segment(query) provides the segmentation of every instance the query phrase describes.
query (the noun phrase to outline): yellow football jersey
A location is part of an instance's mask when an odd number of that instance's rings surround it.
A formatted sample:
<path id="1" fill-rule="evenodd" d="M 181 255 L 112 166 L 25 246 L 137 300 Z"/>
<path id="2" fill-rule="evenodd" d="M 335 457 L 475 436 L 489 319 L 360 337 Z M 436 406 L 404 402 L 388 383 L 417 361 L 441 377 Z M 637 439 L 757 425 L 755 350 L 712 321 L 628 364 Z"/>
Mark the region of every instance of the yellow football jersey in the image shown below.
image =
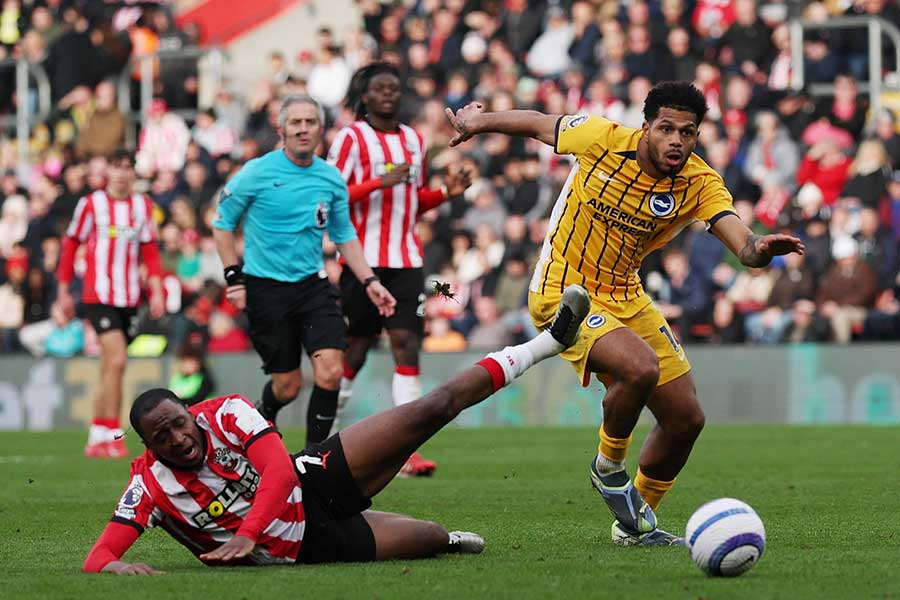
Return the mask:
<path id="1" fill-rule="evenodd" d="M 555 151 L 560 154 L 575 154 L 577 160 L 551 213 L 549 230 L 530 285 L 531 292 L 559 294 L 568 284 L 579 283 L 615 315 L 625 317 L 635 314 L 650 301 L 643 291 L 637 271 L 643 258 L 650 252 L 666 244 L 695 219 L 711 223 L 724 214 L 733 213 L 733 200 L 721 177 L 694 153 L 674 178 L 655 179 L 643 172 L 636 159 L 637 144 L 643 133 L 600 117 L 584 115 L 565 115 L 557 123 Z"/>

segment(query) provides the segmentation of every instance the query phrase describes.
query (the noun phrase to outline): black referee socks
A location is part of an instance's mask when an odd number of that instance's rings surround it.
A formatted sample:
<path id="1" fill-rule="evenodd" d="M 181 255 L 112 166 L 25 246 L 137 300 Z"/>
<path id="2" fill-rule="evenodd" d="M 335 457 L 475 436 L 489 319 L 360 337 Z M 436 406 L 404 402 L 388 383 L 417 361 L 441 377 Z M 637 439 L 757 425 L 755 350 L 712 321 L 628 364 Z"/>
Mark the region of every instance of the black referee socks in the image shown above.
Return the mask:
<path id="1" fill-rule="evenodd" d="M 307 413 L 307 444 L 324 441 L 329 435 L 335 416 L 338 400 L 339 390 L 327 390 L 315 385 L 310 397 Z"/>

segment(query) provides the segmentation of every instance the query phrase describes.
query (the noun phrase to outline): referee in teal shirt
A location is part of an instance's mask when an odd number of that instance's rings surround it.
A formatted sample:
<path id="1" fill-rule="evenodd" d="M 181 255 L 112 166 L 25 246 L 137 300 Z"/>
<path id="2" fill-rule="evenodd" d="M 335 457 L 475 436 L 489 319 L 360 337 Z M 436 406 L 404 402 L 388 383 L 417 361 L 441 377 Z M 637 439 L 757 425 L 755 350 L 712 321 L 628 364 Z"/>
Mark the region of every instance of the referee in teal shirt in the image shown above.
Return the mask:
<path id="1" fill-rule="evenodd" d="M 263 362 L 263 370 L 272 377 L 264 387 L 259 411 L 274 424 L 278 410 L 297 397 L 301 384 L 300 362 L 303 350 L 311 357 L 315 382 L 307 411 L 307 444 L 327 439 L 334 418 L 341 376 L 346 328 L 338 303 L 338 292 L 326 278 L 322 253 L 322 237 L 326 230 L 355 276 L 364 284 L 368 297 L 384 317 L 394 312 L 395 300 L 367 264 L 348 214 L 348 190 L 338 170 L 314 154 L 323 133 L 323 111 L 313 98 L 303 95 L 292 95 L 285 98 L 277 120 L 284 148 L 250 161 L 227 184 L 221 194 L 213 231 L 219 255 L 224 265 L 228 299 L 238 308 L 246 310 L 250 324 L 250 337 Z M 234 231 L 242 219 L 244 226 L 244 263 L 239 264 Z"/>

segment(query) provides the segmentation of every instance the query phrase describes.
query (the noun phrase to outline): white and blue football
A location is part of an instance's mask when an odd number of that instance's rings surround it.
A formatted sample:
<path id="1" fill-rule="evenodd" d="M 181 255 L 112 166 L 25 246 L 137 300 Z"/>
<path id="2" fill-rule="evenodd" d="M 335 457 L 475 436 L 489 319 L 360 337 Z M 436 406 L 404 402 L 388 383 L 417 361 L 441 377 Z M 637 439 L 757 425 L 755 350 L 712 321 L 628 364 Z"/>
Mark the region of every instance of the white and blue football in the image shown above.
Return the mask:
<path id="1" fill-rule="evenodd" d="M 686 528 L 685 541 L 695 563 L 708 575 L 732 577 L 744 573 L 756 564 L 764 551 L 766 537 L 764 524 L 753 508 L 744 502 L 731 498 L 720 498 L 706 503 L 696 510 L 689 520 Z"/>

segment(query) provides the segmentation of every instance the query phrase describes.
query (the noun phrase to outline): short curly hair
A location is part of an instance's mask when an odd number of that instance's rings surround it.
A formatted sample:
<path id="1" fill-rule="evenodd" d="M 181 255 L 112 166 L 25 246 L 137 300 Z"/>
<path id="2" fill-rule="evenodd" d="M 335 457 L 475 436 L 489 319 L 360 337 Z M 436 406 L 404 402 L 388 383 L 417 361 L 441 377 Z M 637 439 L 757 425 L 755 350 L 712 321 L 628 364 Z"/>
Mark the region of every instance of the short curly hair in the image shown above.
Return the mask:
<path id="1" fill-rule="evenodd" d="M 649 123 L 656 119 L 660 109 L 664 107 L 694 113 L 697 118 L 698 126 L 703 120 L 708 110 L 706 100 L 702 92 L 691 83 L 687 81 L 665 81 L 655 85 L 648 94 L 644 104 L 644 119 Z"/>

